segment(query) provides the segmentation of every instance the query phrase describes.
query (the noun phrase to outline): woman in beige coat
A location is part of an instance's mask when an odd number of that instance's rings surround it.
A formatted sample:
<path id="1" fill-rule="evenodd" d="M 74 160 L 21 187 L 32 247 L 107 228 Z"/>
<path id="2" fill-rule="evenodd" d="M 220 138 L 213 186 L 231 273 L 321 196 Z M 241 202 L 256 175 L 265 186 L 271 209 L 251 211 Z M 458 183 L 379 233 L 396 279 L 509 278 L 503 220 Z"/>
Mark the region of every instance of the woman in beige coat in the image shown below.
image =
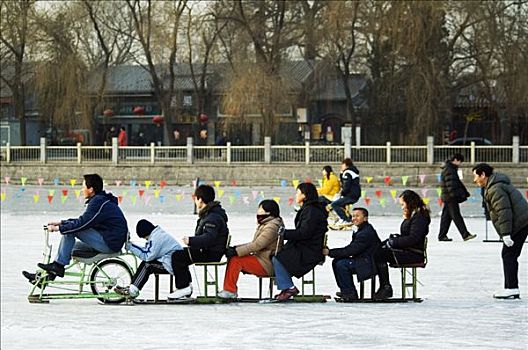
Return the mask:
<path id="1" fill-rule="evenodd" d="M 229 247 L 226 252 L 226 257 L 229 259 L 224 280 L 224 289 L 216 295 L 221 298 L 230 299 L 237 298 L 237 283 L 240 272 L 251 274 L 261 277 L 266 277 L 273 276 L 273 270 L 271 259 L 281 247 L 283 243 L 278 231 L 284 229 L 283 219 L 280 216 L 280 210 L 278 204 L 273 200 L 266 199 L 260 202 L 257 212 L 257 220 L 258 226 L 253 239 L 251 242 L 233 247 Z"/>

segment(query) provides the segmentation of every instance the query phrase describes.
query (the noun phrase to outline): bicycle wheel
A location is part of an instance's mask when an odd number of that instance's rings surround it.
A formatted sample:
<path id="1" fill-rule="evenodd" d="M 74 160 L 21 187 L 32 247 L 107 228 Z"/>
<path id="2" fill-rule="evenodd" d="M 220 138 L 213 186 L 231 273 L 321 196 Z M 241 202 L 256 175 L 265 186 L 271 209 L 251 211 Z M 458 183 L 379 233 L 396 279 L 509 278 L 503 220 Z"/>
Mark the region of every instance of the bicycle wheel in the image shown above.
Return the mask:
<path id="1" fill-rule="evenodd" d="M 107 294 L 114 294 L 113 289 L 116 285 L 123 286 L 127 286 L 131 284 L 132 280 L 132 272 L 129 266 L 124 261 L 116 259 L 109 259 L 96 263 L 90 277 L 91 284 L 90 284 L 92 291 L 95 295 L 102 295 L 97 299 L 104 303 L 113 304 L 117 304 L 125 301 L 125 297 L 119 296 L 110 296 Z"/>

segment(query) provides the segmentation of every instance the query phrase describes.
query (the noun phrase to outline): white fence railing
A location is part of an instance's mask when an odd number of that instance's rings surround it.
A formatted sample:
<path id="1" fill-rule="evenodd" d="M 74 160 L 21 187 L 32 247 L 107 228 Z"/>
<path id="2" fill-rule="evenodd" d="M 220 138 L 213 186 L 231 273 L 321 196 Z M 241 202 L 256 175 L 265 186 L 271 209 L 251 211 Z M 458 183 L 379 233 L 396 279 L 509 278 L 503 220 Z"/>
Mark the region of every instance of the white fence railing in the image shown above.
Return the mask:
<path id="1" fill-rule="evenodd" d="M 376 146 L 352 146 L 349 141 L 342 145 L 329 146 L 311 145 L 307 142 L 303 145 L 271 145 L 270 139 L 266 138 L 264 146 L 233 146 L 229 143 L 225 146 L 195 146 L 189 138 L 186 146 L 137 146 L 119 147 L 115 138 L 111 146 L 47 146 L 42 138 L 40 146 L 12 146 L 8 144 L 0 148 L 0 157 L 3 162 L 13 164 L 36 163 L 81 163 L 94 164 L 101 163 L 124 164 L 134 164 L 185 163 L 189 164 L 212 163 L 230 164 L 235 163 L 336 163 L 349 156 L 356 162 L 362 162 L 386 164 L 412 163 L 431 164 L 443 161 L 456 153 L 462 153 L 468 163 L 488 162 L 497 163 L 528 163 L 528 146 L 519 146 L 518 137 L 514 137 L 512 145 L 488 146 L 477 146 L 473 143 L 468 146 L 435 146 L 432 142 L 432 138 L 428 138 L 428 144 L 423 146 L 395 146 L 388 142 L 384 145 Z"/>

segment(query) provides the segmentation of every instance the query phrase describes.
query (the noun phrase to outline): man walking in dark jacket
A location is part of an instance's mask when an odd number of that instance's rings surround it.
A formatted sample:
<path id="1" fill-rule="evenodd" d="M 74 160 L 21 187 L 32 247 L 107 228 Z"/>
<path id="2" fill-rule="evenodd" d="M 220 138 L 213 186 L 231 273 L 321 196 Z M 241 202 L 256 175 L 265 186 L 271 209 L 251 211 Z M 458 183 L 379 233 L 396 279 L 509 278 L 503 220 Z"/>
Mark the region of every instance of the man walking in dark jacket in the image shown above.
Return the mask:
<path id="1" fill-rule="evenodd" d="M 350 220 L 345 213 L 344 209 L 347 205 L 356 203 L 361 196 L 361 192 L 359 171 L 353 164 L 352 160 L 349 158 L 345 158 L 341 164 L 341 172 L 340 176 L 341 184 L 341 197 L 330 204 L 332 208 L 339 217 L 339 221 L 332 225 L 337 229 L 343 226 L 350 225 Z"/>
<path id="2" fill-rule="evenodd" d="M 94 249 L 102 253 L 112 253 L 120 251 L 127 238 L 128 231 L 126 219 L 118 206 L 117 198 L 111 194 L 103 191 L 103 180 L 99 175 L 95 174 L 84 175 L 83 194 L 86 200 L 86 210 L 80 217 L 48 223 L 48 231 L 61 233 L 61 239 L 57 256 L 54 262 L 47 264 L 39 263 L 38 266 L 52 275 L 62 277 L 64 276 L 65 266 L 70 263 L 72 249 L 87 250 Z M 29 273 L 23 273 L 28 278 Z"/>
<path id="3" fill-rule="evenodd" d="M 353 282 L 353 274 L 357 275 L 358 283 L 370 278 L 376 274 L 376 270 L 373 255 L 381 243 L 377 233 L 368 221 L 368 211 L 364 208 L 354 208 L 352 212 L 352 223 L 357 227 L 357 231 L 353 233 L 352 240 L 350 244 L 342 248 L 323 249 L 323 255 L 334 258 L 332 265 L 336 282 L 341 291 L 336 294 L 344 301 L 352 301 L 358 299 L 358 295 Z"/>
<path id="4" fill-rule="evenodd" d="M 472 239 L 476 237 L 476 235 L 469 233 L 460 212 L 460 208 L 459 203 L 465 202 L 469 195 L 467 189 L 461 181 L 458 175 L 458 169 L 464 158 L 462 154 L 458 153 L 452 156 L 451 159 L 446 161 L 443 167 L 441 175 L 441 185 L 442 193 L 441 198 L 444 204 L 441 216 L 440 229 L 438 237 L 439 241 L 451 241 L 453 239 L 446 237 L 452 220 L 458 229 L 464 241 Z"/>
<path id="5" fill-rule="evenodd" d="M 501 299 L 520 298 L 520 293 L 518 279 L 518 259 L 521 253 L 523 245 L 528 235 L 528 204 L 521 194 L 511 183 L 509 178 L 504 174 L 493 172 L 493 168 L 484 162 L 476 165 L 473 169 L 474 182 L 480 187 L 484 189 L 484 199 L 492 221 L 495 228 L 504 243 L 502 249 L 502 255 L 504 275 L 504 289 L 495 293 L 493 297 Z"/>
<path id="6" fill-rule="evenodd" d="M 183 242 L 188 246 L 182 250 L 175 251 L 172 255 L 172 265 L 176 283 L 176 291 L 168 295 L 168 299 L 178 299 L 188 297 L 192 294 L 192 281 L 189 269 L 189 265 L 199 262 L 216 262 L 220 261 L 225 252 L 229 231 L 227 225 L 228 218 L 225 211 L 221 206 L 219 202 L 214 201 L 215 197 L 214 188 L 208 185 L 201 185 L 195 190 L 194 197 L 194 201 L 199 212 L 199 217 L 195 231 L 195 236 L 191 237 L 183 236 Z"/>

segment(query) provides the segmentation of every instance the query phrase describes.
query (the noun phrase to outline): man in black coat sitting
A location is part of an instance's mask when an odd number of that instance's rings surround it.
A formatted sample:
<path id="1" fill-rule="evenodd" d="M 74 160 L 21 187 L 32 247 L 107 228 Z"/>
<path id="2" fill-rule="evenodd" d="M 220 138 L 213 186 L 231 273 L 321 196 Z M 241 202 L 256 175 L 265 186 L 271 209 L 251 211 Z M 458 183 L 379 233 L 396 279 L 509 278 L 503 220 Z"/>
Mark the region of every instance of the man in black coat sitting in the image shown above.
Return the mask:
<path id="1" fill-rule="evenodd" d="M 368 279 L 377 274 L 373 256 L 374 253 L 381 243 L 377 233 L 373 227 L 368 221 L 368 211 L 364 208 L 354 208 L 352 212 L 352 223 L 358 228 L 353 234 L 351 243 L 345 247 L 332 249 L 324 248 L 323 255 L 334 258 L 332 265 L 337 284 L 340 290 L 336 295 L 345 301 L 350 301 L 358 299 L 358 295 L 354 285 L 352 275 L 356 274 L 359 282 Z"/>

